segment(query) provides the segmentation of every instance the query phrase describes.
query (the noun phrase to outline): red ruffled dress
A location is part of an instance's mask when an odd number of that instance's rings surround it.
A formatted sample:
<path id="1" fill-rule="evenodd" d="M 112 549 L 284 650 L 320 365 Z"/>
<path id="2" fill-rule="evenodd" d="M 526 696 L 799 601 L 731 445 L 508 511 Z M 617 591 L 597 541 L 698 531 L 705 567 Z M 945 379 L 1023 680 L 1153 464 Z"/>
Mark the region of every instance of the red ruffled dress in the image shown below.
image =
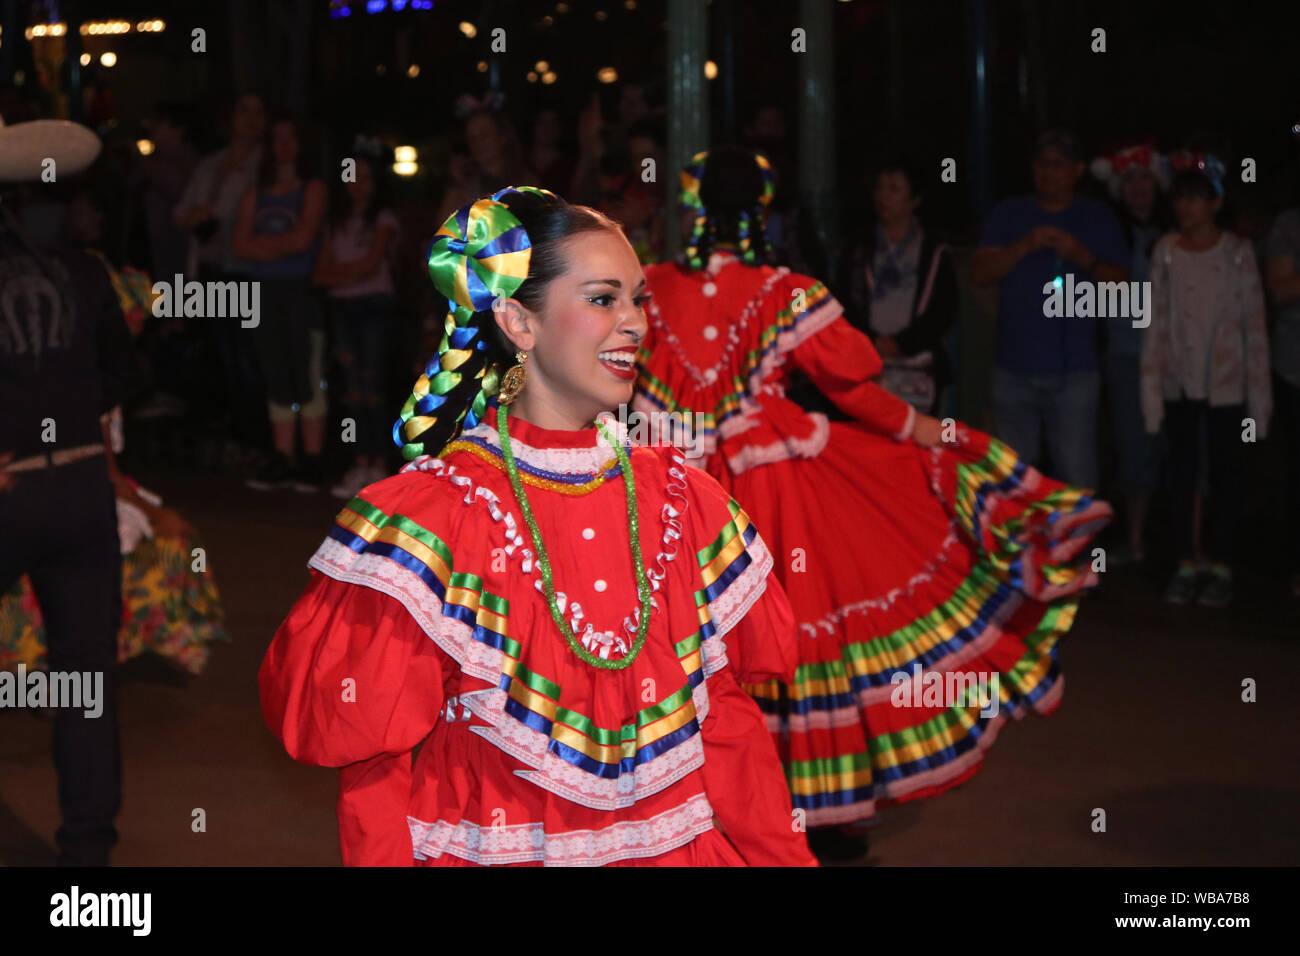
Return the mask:
<path id="1" fill-rule="evenodd" d="M 772 558 L 746 516 L 711 478 L 686 466 L 672 449 L 631 448 L 642 550 L 656 599 L 646 642 L 632 666 L 622 670 L 597 669 L 574 654 L 551 618 L 529 536 L 510 485 L 495 428 L 483 422 L 447 446 L 440 457 L 422 457 L 351 499 L 311 560 L 311 582 L 274 637 L 259 674 L 264 718 L 295 760 L 342 769 L 338 811 L 343 861 L 350 865 L 544 864 L 549 865 L 815 865 L 785 786 L 778 757 L 759 709 L 739 684 L 793 673 L 793 621 L 787 600 L 771 574 Z M 512 449 L 551 561 L 559 605 L 586 647 L 599 656 L 619 659 L 633 642 L 639 611 L 622 466 L 598 430 L 551 431 L 511 418 Z"/>
<path id="2" fill-rule="evenodd" d="M 647 416 L 629 425 L 699 452 L 689 463 L 708 470 L 751 515 L 770 547 L 797 619 L 799 668 L 793 681 L 774 680 L 746 685 L 764 711 L 783 760 L 795 808 L 804 810 L 809 827 L 867 820 L 881 806 L 940 793 L 973 774 L 1007 718 L 1052 711 L 1062 696 L 1056 644 L 1073 623 L 1079 590 L 1096 584 L 1096 573 L 1073 562 L 1111 513 L 1092 493 L 1047 479 L 994 438 L 954 422 L 940 447 L 927 450 L 910 441 L 913 408 L 870 382 L 882 365 L 869 339 L 842 319 L 840 306 L 819 281 L 778 268 L 746 266 L 721 253 L 698 273 L 668 263 L 647 268 L 650 325 L 633 409 Z M 822 414 L 808 413 L 784 395 L 791 367 L 800 369 L 856 423 L 830 423 Z M 692 413 L 695 430 L 671 432 L 680 423 L 664 412 Z"/>

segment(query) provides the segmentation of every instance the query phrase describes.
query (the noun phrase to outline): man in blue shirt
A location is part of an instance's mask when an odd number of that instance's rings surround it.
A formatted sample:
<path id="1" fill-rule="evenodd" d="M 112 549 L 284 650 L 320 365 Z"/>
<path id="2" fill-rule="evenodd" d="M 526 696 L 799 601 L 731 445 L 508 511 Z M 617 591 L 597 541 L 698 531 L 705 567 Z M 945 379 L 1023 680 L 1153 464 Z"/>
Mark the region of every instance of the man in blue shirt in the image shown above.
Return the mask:
<path id="1" fill-rule="evenodd" d="M 1118 221 L 1104 204 L 1075 196 L 1075 187 L 1085 168 L 1076 138 L 1065 130 L 1052 130 L 1040 136 L 1033 163 L 1034 195 L 1003 200 L 991 212 L 972 262 L 972 280 L 977 284 L 999 283 L 1000 295 L 993 397 L 996 434 L 1030 463 L 1038 462 L 1044 431 L 1054 473 L 1069 483 L 1089 488 L 1097 487 L 1096 418 L 1099 389 L 1096 318 L 1045 315 L 1045 285 L 1072 272 L 1075 282 L 1127 282 L 1129 254 Z"/>

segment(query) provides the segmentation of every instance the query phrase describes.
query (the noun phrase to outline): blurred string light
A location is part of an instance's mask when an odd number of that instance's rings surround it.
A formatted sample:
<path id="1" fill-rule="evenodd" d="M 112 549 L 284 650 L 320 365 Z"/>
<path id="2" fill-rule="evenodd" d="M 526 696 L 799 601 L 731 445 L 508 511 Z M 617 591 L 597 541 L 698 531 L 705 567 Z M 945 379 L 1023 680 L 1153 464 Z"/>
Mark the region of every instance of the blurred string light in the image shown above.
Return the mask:
<path id="1" fill-rule="evenodd" d="M 118 60 L 117 56 L 113 51 L 108 51 L 100 55 L 100 61 L 101 65 L 107 68 L 111 68 L 115 66 Z"/>
<path id="2" fill-rule="evenodd" d="M 82 53 L 80 57 L 80 63 L 82 66 L 86 66 L 90 64 L 92 58 L 91 54 L 87 53 Z"/>
<path id="3" fill-rule="evenodd" d="M 366 0 L 363 8 L 367 14 L 377 14 L 389 10 L 396 12 L 400 12 L 406 9 L 419 10 L 431 10 L 435 7 L 433 0 Z M 331 0 L 329 14 L 331 18 L 347 18 L 352 15 L 354 3 L 359 5 L 361 0 Z"/>
<path id="4" fill-rule="evenodd" d="M 541 79 L 542 83 L 548 85 L 555 83 L 558 75 L 553 71 L 548 71 L 542 74 Z"/>
<path id="5" fill-rule="evenodd" d="M 539 73 L 539 74 L 547 72 L 550 68 L 548 61 L 542 60 L 538 60 L 533 69 Z"/>
<path id="6" fill-rule="evenodd" d="M 714 61 L 710 60 L 704 64 L 704 74 L 707 80 L 714 80 L 718 74 L 718 69 L 717 65 Z"/>
<path id="7" fill-rule="evenodd" d="M 408 177 L 415 175 L 418 171 L 418 155 L 415 147 L 408 145 L 395 147 L 394 154 L 395 161 L 392 167 L 394 173 L 399 176 Z"/>
<path id="8" fill-rule="evenodd" d="M 603 84 L 610 84 L 616 82 L 618 78 L 617 70 L 611 66 L 601 68 L 596 75 L 599 82 Z"/>
<path id="9" fill-rule="evenodd" d="M 477 28 L 473 23 L 466 21 L 461 21 L 459 24 L 459 31 L 467 38 L 474 39 L 477 35 Z"/>
<path id="10" fill-rule="evenodd" d="M 536 83 L 538 79 L 538 74 L 533 71 L 529 71 L 526 76 L 527 81 L 531 83 Z"/>
<path id="11" fill-rule="evenodd" d="M 418 77 L 420 72 L 420 68 L 418 64 L 411 64 L 407 70 L 408 77 L 413 78 Z"/>
<path id="12" fill-rule="evenodd" d="M 478 72 L 487 72 L 488 68 L 488 63 L 485 61 L 478 61 L 477 66 Z"/>
<path id="13" fill-rule="evenodd" d="M 569 8 L 568 3 L 561 2 L 556 4 L 556 13 L 564 14 L 568 12 Z"/>
<path id="14" fill-rule="evenodd" d="M 625 0 L 624 5 L 625 9 L 630 10 L 635 10 L 637 6 L 636 0 Z"/>
<path id="15" fill-rule="evenodd" d="M 93 21 L 81 24 L 78 31 L 82 36 L 121 35 L 133 32 L 146 33 L 162 33 L 166 28 L 166 22 L 160 19 L 150 19 L 134 23 L 124 20 Z M 55 23 L 37 24 L 25 29 L 26 39 L 43 38 L 57 38 L 67 34 L 67 25 L 64 21 Z"/>
<path id="16" fill-rule="evenodd" d="M 136 141 L 136 146 L 139 152 L 143 156 L 148 156 L 154 153 L 155 145 L 150 139 L 141 139 Z"/>
<path id="17" fill-rule="evenodd" d="M 602 10 L 597 10 L 594 15 L 596 20 L 602 22 L 606 20 L 608 15 L 606 11 Z"/>

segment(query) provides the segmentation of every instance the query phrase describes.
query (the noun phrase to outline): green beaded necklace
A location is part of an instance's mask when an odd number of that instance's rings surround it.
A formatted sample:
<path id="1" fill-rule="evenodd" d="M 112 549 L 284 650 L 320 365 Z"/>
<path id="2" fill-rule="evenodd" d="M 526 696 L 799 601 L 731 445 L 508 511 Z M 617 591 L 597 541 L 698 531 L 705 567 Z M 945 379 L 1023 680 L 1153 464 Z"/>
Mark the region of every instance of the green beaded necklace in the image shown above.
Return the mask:
<path id="1" fill-rule="evenodd" d="M 558 607 L 549 558 L 514 459 L 507 427 L 506 405 L 498 405 L 497 424 L 503 457 L 513 490 L 537 551 L 543 586 L 553 620 L 575 654 L 581 659 L 598 668 L 616 670 L 628 668 L 640 653 L 646 638 L 652 610 L 652 592 L 645 570 L 639 538 L 639 522 L 634 478 L 628 455 L 622 444 L 614 440 L 600 421 L 596 427 L 614 449 L 621 467 L 625 483 L 630 535 L 640 602 L 640 615 L 635 640 L 628 654 L 617 660 L 604 659 L 585 649 Z"/>

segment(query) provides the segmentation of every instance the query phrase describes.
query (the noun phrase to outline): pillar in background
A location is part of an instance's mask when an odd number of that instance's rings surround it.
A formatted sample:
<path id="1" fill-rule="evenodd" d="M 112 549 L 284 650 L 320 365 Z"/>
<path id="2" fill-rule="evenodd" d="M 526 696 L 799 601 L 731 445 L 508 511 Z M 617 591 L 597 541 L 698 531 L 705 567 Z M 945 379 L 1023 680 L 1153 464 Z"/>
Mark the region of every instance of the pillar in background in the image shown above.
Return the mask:
<path id="1" fill-rule="evenodd" d="M 811 218 L 811 224 L 822 247 L 831 258 L 838 242 L 839 228 L 836 199 L 836 149 L 834 119 L 834 45 L 833 30 L 834 0 L 799 0 L 797 26 L 806 32 L 806 52 L 793 53 L 798 63 L 799 103 L 798 156 L 800 204 Z"/>
<path id="2" fill-rule="evenodd" d="M 707 56 L 707 5 L 699 0 L 668 0 L 668 50 L 667 65 L 668 95 L 667 168 L 657 171 L 666 193 L 668 214 L 665 225 L 668 256 L 675 256 L 681 248 L 681 237 L 677 222 L 680 170 L 696 152 L 709 148 L 708 105 L 704 67 Z"/>
<path id="3" fill-rule="evenodd" d="M 738 0 L 716 0 L 711 4 L 715 18 L 715 27 L 720 43 L 718 70 L 721 98 L 721 113 L 720 124 L 715 124 L 718 130 L 721 143 L 734 144 L 740 140 L 737 100 L 738 82 L 741 72 L 737 50 L 737 38 L 740 28 L 738 13 Z"/>
<path id="4" fill-rule="evenodd" d="M 971 0 L 969 8 L 970 33 L 972 45 L 971 123 L 972 145 L 969 167 L 972 175 L 972 211 L 977 227 L 987 215 L 993 203 L 993 182 L 991 130 L 992 125 L 989 72 L 992 64 L 992 46 L 990 14 L 988 0 Z"/>
<path id="5" fill-rule="evenodd" d="M 80 29 L 84 19 L 84 13 L 81 2 L 65 4 L 63 11 L 66 25 L 64 39 L 68 119 L 74 122 L 84 122 L 84 111 L 81 57 L 82 49 Z"/>

